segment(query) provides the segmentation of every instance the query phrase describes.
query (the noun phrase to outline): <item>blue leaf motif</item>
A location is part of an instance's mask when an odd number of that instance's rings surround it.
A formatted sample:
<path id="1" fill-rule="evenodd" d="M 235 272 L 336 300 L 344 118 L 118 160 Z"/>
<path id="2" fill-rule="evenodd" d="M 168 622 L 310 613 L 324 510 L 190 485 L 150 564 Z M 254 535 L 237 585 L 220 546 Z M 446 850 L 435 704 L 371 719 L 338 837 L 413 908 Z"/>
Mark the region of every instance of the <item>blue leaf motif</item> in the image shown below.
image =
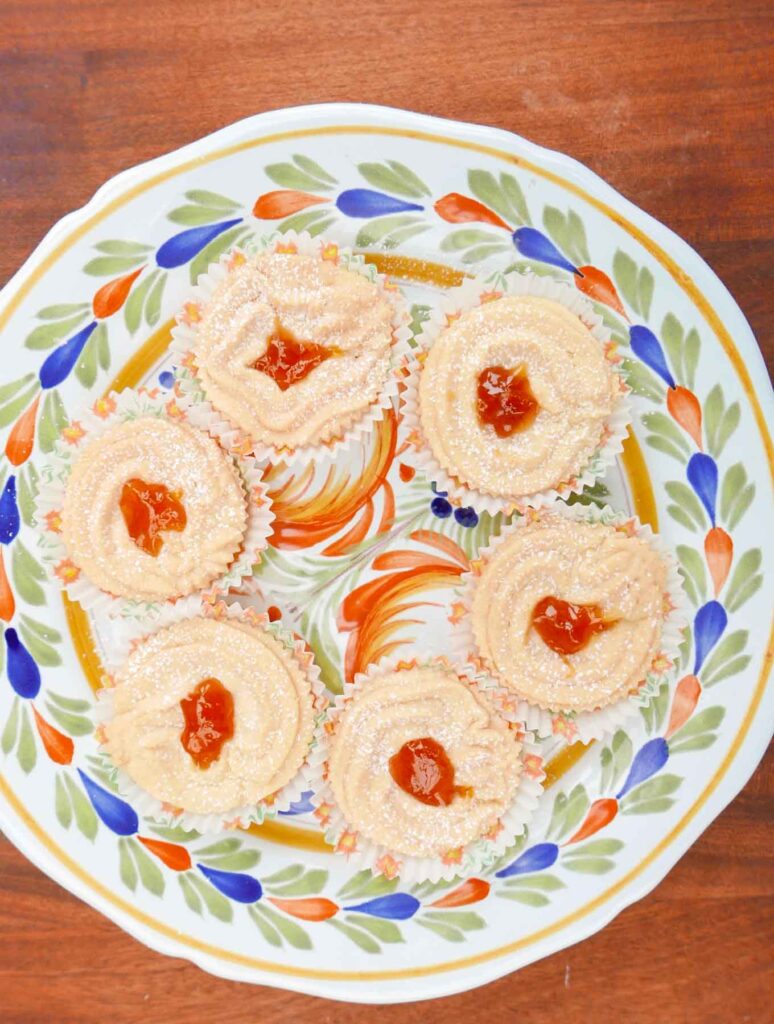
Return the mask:
<path id="1" fill-rule="evenodd" d="M 616 799 L 620 800 L 623 796 L 633 788 L 648 779 L 662 768 L 668 760 L 669 752 L 667 741 L 660 736 L 645 743 L 640 749 L 633 760 L 629 773 L 621 790 L 616 795 Z"/>
<path id="2" fill-rule="evenodd" d="M 98 816 L 107 827 L 117 835 L 128 836 L 133 835 L 138 831 L 139 823 L 137 814 L 130 805 L 96 783 L 79 768 L 78 773 L 91 803 Z"/>
<path id="3" fill-rule="evenodd" d="M 513 232 L 512 238 L 517 251 L 526 258 L 549 264 L 576 274 L 580 273 L 577 267 L 567 260 L 557 248 L 546 236 L 536 229 L 529 227 L 522 227 Z"/>
<path id="4" fill-rule="evenodd" d="M 5 484 L 0 500 L 0 544 L 8 544 L 14 540 L 20 530 L 20 516 L 17 502 L 16 487 L 16 480 L 14 475 L 10 475 Z"/>
<path id="5" fill-rule="evenodd" d="M 40 690 L 41 680 L 39 668 L 29 652 L 19 638 L 17 632 L 13 627 L 5 630 L 5 639 L 7 654 L 7 673 L 10 684 L 16 693 L 24 699 L 34 699 Z"/>
<path id="6" fill-rule="evenodd" d="M 694 619 L 695 658 L 694 669 L 694 676 L 698 674 L 707 656 L 723 634 L 727 624 L 727 614 L 724 608 L 718 601 L 713 600 L 708 602 L 698 610 Z"/>
<path id="7" fill-rule="evenodd" d="M 187 263 L 219 235 L 230 228 L 241 222 L 244 218 L 240 217 L 228 220 L 185 230 L 173 236 L 160 246 L 156 254 L 156 261 L 159 267 L 166 269 L 173 269 Z"/>
<path id="8" fill-rule="evenodd" d="M 42 389 L 51 389 L 62 383 L 72 371 L 82 352 L 87 342 L 97 325 L 97 321 L 92 321 L 69 339 L 50 353 L 41 366 L 38 374 Z"/>
<path id="9" fill-rule="evenodd" d="M 559 847 L 553 843 L 540 843 L 526 850 L 513 862 L 496 873 L 496 877 L 503 878 L 545 870 L 555 863 L 559 854 Z"/>
<path id="10" fill-rule="evenodd" d="M 341 213 L 348 217 L 359 218 L 370 218 L 394 213 L 424 210 L 423 206 L 418 204 L 404 201 L 374 190 L 359 188 L 344 191 L 338 197 L 335 204 Z"/>
<path id="11" fill-rule="evenodd" d="M 287 810 L 279 811 L 279 815 L 291 816 L 314 811 L 314 806 L 311 801 L 313 790 L 307 790 L 303 792 L 298 800 L 291 803 Z"/>
<path id="12" fill-rule="evenodd" d="M 197 864 L 198 868 L 201 872 L 216 889 L 229 899 L 246 904 L 250 904 L 259 900 L 262 895 L 262 887 L 259 881 L 251 876 L 243 873 L 223 871 Z"/>
<path id="13" fill-rule="evenodd" d="M 629 328 L 630 343 L 632 350 L 646 365 L 660 376 L 671 389 L 675 387 L 675 381 L 667 364 L 663 349 L 660 342 L 654 333 L 646 327 L 641 325 L 635 325 Z"/>
<path id="14" fill-rule="evenodd" d="M 397 920 L 406 920 L 412 917 L 420 907 L 420 901 L 409 894 L 399 892 L 375 898 L 357 905 L 347 907 L 347 911 L 356 911 L 375 917 Z"/>
<path id="15" fill-rule="evenodd" d="M 695 453 L 688 462 L 687 471 L 687 477 L 689 482 L 701 501 L 714 527 L 715 524 L 715 515 L 718 481 L 718 470 L 717 465 L 712 457 L 703 453 Z"/>

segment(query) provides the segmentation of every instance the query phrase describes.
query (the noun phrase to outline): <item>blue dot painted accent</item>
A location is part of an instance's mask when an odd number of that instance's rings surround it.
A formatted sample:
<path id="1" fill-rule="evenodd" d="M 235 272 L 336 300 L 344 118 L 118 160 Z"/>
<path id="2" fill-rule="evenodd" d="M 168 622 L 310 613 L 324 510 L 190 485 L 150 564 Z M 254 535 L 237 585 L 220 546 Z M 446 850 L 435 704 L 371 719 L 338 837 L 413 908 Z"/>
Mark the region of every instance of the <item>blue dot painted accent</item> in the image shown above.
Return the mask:
<path id="1" fill-rule="evenodd" d="M 478 524 L 479 520 L 478 515 L 472 507 L 463 507 L 454 510 L 454 518 L 460 525 L 466 528 L 473 528 Z"/>
<path id="2" fill-rule="evenodd" d="M 439 496 L 432 500 L 430 507 L 433 514 L 437 517 L 443 519 L 448 518 L 452 513 L 452 506 L 446 498 Z"/>
<path id="3" fill-rule="evenodd" d="M 7 655 L 7 671 L 8 679 L 15 693 L 24 699 L 33 699 L 38 695 L 41 684 L 41 678 L 38 666 L 18 636 L 16 629 L 9 627 L 4 633 Z"/>
<path id="4" fill-rule="evenodd" d="M 174 374 L 170 371 L 162 371 L 159 375 L 158 379 L 160 385 L 166 389 L 171 389 L 174 385 L 175 379 Z"/>

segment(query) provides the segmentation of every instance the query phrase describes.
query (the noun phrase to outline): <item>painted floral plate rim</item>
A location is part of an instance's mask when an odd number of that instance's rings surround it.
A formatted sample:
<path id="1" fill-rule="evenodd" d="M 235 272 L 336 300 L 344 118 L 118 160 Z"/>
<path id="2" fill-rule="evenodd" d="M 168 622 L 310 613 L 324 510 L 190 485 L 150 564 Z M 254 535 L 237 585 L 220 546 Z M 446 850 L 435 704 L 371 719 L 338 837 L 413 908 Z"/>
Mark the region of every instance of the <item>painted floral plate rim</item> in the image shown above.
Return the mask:
<path id="1" fill-rule="evenodd" d="M 0 772 L 0 823 L 7 836 L 41 869 L 152 948 L 188 959 L 217 974 L 353 1001 L 386 1002 L 435 997 L 476 986 L 589 935 L 653 887 L 744 784 L 767 747 L 773 699 L 767 683 L 769 622 L 763 583 L 772 552 L 756 548 L 754 521 L 770 521 L 771 393 L 763 360 L 743 315 L 710 269 L 686 244 L 578 163 L 504 131 L 378 107 L 333 104 L 262 113 L 109 180 L 84 208 L 60 220 L 2 292 L 0 323 L 34 369 L 0 387 L 0 422 L 6 444 L 0 500 L 0 600 L 7 683 L 0 695 L 2 770 L 25 787 L 21 801 Z M 431 259 L 493 276 L 512 266 L 572 281 L 593 301 L 626 354 L 627 370 L 641 404 L 636 425 L 652 474 L 672 503 L 658 512 L 681 553 L 682 572 L 695 615 L 678 673 L 641 712 L 640 735 L 618 733 L 600 745 L 593 768 L 570 759 L 533 835 L 487 873 L 449 886 L 400 892 L 397 880 L 375 886 L 355 874 L 329 899 L 319 855 L 255 878 L 259 852 L 241 840 L 185 842 L 171 833 L 140 836 L 136 814 L 113 791 L 98 757 L 72 757 L 90 724 L 88 705 L 49 686 L 66 653 L 57 626 L 34 617 L 47 595 L 29 524 L 37 457 L 64 427 L 77 444 L 78 423 L 68 422 L 61 391 L 72 413 L 111 379 L 111 334 L 134 345 L 174 311 L 194 271 L 259 229 L 304 228 L 373 251 L 408 259 Z M 486 540 L 482 524 L 417 483 L 402 499 L 416 508 L 393 556 L 417 560 L 423 545 L 451 556 L 444 573 L 452 577 Z M 120 239 L 89 235 L 101 218 L 116 225 L 134 198 L 162 192 L 179 173 L 174 203 L 146 215 L 166 233 L 156 249 L 125 218 Z M 211 929 L 228 928 L 243 909 L 255 927 L 245 954 L 181 941 L 181 906 Z M 77 858 L 88 854 L 90 843 L 117 842 L 119 856 L 109 883 L 90 878 L 73 856 L 41 837 L 46 816 Z M 613 837 L 612 823 L 631 839 L 643 838 L 629 822 L 664 822 L 661 836 L 637 864 L 624 861 L 636 844 Z M 699 353 L 713 333 L 739 378 L 714 384 Z M 687 796 L 690 780 L 664 771 L 678 755 L 715 774 L 703 792 Z M 115 893 L 129 890 L 140 905 L 161 899 L 178 929 L 116 904 Z M 219 159 L 233 160 L 232 179 L 254 175 L 253 205 L 230 198 L 234 180 L 210 173 Z M 310 932 L 327 924 L 324 940 L 351 969 L 335 971 L 316 964 Z M 577 891 L 588 903 L 541 927 L 541 915 Z M 84 239 L 91 257 L 81 271 L 57 259 Z M 634 440 L 623 469 L 630 483 L 639 445 Z M 281 578 L 283 566 L 262 568 L 269 586 Z M 349 656 L 315 635 L 325 656 Z M 705 707 L 704 693 L 720 683 L 718 703 Z M 751 701 L 741 714 L 732 697 L 749 691 Z M 436 146 L 457 150 L 440 169 Z M 376 508 L 385 523 L 386 474 Z M 272 159 L 243 163 L 261 145 Z M 530 934 L 519 935 L 513 912 L 521 913 Z M 419 300 L 411 306 L 418 329 L 425 314 Z M 609 871 L 616 882 L 601 892 L 598 878 Z M 743 450 L 751 472 L 733 454 L 747 437 Z M 170 894 L 173 875 L 179 884 L 174 912 Z M 470 955 L 453 956 L 462 941 Z M 557 723 L 557 743 L 569 726 Z"/>

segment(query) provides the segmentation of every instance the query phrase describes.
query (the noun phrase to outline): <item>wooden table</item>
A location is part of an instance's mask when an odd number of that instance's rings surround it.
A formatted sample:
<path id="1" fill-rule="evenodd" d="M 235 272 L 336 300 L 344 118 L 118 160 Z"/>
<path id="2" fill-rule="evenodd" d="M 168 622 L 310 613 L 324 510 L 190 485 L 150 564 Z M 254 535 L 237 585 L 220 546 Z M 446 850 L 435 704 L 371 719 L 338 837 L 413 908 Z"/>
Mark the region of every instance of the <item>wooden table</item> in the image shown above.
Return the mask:
<path id="1" fill-rule="evenodd" d="M 772 220 L 774 9 L 766 0 L 535 2 L 465 0 L 332 2 L 200 2 L 1 0 L 0 13 L 0 201 L 3 218 L 0 281 L 6 280 L 57 218 L 83 204 L 106 178 L 244 116 L 269 108 L 326 100 L 376 102 L 505 127 L 581 160 L 697 247 L 733 292 L 770 356 L 774 356 L 774 233 Z M 480 990 L 436 1003 L 365 1009 L 219 981 L 180 961 L 155 955 L 47 879 L 0 838 L 0 1018 L 3 1024 L 65 1022 L 273 1022 L 506 1022 L 763 1022 L 771 1019 L 771 944 L 774 939 L 772 829 L 774 758 L 768 757 L 741 795 L 652 893 L 591 939 Z"/>

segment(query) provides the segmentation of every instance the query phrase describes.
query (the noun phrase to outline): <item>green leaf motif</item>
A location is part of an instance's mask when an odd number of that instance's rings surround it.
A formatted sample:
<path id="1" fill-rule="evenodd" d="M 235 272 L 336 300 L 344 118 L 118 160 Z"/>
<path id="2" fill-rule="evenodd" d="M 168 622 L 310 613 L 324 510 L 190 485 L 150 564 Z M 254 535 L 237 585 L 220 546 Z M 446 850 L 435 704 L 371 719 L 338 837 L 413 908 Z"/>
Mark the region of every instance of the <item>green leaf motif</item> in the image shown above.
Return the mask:
<path id="1" fill-rule="evenodd" d="M 691 448 L 683 434 L 677 427 L 672 419 L 661 412 L 651 412 L 643 415 L 642 420 L 647 429 L 669 441 L 682 452 L 686 458 L 691 452 Z M 681 461 L 685 462 L 685 458 Z"/>
<path id="2" fill-rule="evenodd" d="M 254 868 L 258 863 L 260 859 L 260 853 L 255 850 L 243 850 L 236 853 L 215 857 L 206 858 L 203 861 L 207 866 L 226 871 L 245 871 Z"/>
<path id="3" fill-rule="evenodd" d="M 670 756 L 685 752 L 706 749 L 714 744 L 717 739 L 717 735 L 713 733 L 703 733 L 703 734 L 687 739 L 678 743 L 673 740 L 669 740 L 669 746 Z"/>
<path id="4" fill-rule="evenodd" d="M 685 340 L 684 349 L 684 356 L 685 378 L 687 387 L 692 391 L 695 386 L 695 376 L 698 365 L 701 344 L 699 334 L 695 328 L 691 328 Z"/>
<path id="5" fill-rule="evenodd" d="M 63 782 L 62 781 L 61 775 L 57 774 L 55 781 L 55 811 L 57 819 L 64 829 L 69 829 L 72 821 L 72 807 Z"/>
<path id="6" fill-rule="evenodd" d="M 709 688 L 726 679 L 743 671 L 747 668 L 751 661 L 751 656 L 745 654 L 745 656 L 732 660 L 710 677 L 703 677 L 704 687 Z"/>
<path id="7" fill-rule="evenodd" d="M 665 491 L 670 497 L 700 529 L 704 529 L 706 524 L 704 511 L 692 489 L 681 481 L 670 481 L 665 484 Z"/>
<path id="8" fill-rule="evenodd" d="M 596 875 L 607 873 L 615 867 L 614 861 L 604 857 L 590 857 L 588 858 L 579 858 L 566 861 L 564 866 L 569 870 L 578 873 Z"/>
<path id="9" fill-rule="evenodd" d="M 685 545 L 678 545 L 676 550 L 680 563 L 680 573 L 683 579 L 685 588 L 693 604 L 697 605 L 703 602 L 706 596 L 706 589 L 707 583 L 703 560 L 696 550 Z"/>
<path id="10" fill-rule="evenodd" d="M 323 889 L 328 879 L 328 872 L 323 869 L 310 869 L 299 878 L 279 886 L 275 883 L 271 890 L 273 894 L 281 897 L 298 896 L 305 896 L 320 893 Z"/>
<path id="11" fill-rule="evenodd" d="M 357 899 L 370 898 L 390 894 L 397 889 L 399 882 L 398 878 L 390 880 L 381 875 L 373 875 L 370 869 L 366 868 L 354 875 L 336 894 L 339 899 Z"/>
<path id="12" fill-rule="evenodd" d="M 19 475 L 18 499 L 21 516 L 26 525 L 33 526 L 35 517 L 35 501 L 38 491 L 38 473 L 33 463 L 29 462 L 22 470 Z"/>
<path id="13" fill-rule="evenodd" d="M 191 883 L 186 873 L 180 873 L 177 877 L 186 904 L 190 910 L 201 916 L 202 912 L 202 903 L 200 897 Z"/>
<path id="14" fill-rule="evenodd" d="M 138 242 L 118 240 L 107 240 L 98 243 L 94 246 L 95 250 L 105 255 L 127 257 L 140 257 L 152 251 L 153 246 Z"/>
<path id="15" fill-rule="evenodd" d="M 616 839 L 601 839 L 584 843 L 579 846 L 572 846 L 564 850 L 563 855 L 563 860 L 579 857 L 586 857 L 609 856 L 616 854 L 624 847 L 624 843 Z"/>
<path id="16" fill-rule="evenodd" d="M 502 889 L 496 892 L 499 897 L 511 900 L 532 907 L 540 907 L 550 904 L 550 899 L 542 893 L 525 890 L 515 890 L 511 889 L 507 890 Z"/>
<path id="17" fill-rule="evenodd" d="M 622 808 L 641 802 L 648 801 L 658 797 L 668 796 L 677 791 L 682 783 L 682 777 L 671 774 L 664 774 L 644 782 L 628 793 L 621 801 Z"/>
<path id="18" fill-rule="evenodd" d="M 20 711 L 20 702 L 18 696 L 15 696 L 12 704 L 10 713 L 0 738 L 0 748 L 4 755 L 8 755 L 15 746 L 18 734 L 18 730 Z"/>
<path id="19" fill-rule="evenodd" d="M 110 367 L 110 351 L 107 326 L 104 322 L 100 322 L 93 333 L 90 343 L 96 348 L 99 365 L 103 371 L 107 371 Z"/>
<path id="20" fill-rule="evenodd" d="M 441 251 L 448 252 L 453 252 L 466 249 L 473 245 L 479 244 L 496 243 L 500 245 L 501 237 L 493 232 L 476 228 L 461 228 L 453 231 L 442 240 L 440 246 Z"/>
<path id="21" fill-rule="evenodd" d="M 45 594 L 38 581 L 46 580 L 45 572 L 37 561 L 17 539 L 13 549 L 12 562 L 12 575 L 18 594 L 30 605 L 41 605 L 45 603 Z"/>
<path id="22" fill-rule="evenodd" d="M 39 383 L 36 381 L 30 388 L 16 398 L 8 402 L 4 405 L 0 407 L 0 428 L 7 426 L 15 420 L 21 412 L 25 410 L 39 389 Z"/>
<path id="23" fill-rule="evenodd" d="M 192 260 L 189 270 L 189 276 L 191 283 L 195 285 L 200 275 L 204 273 L 210 264 L 218 261 L 222 255 L 252 234 L 251 228 L 239 224 L 219 235 L 211 242 Z"/>
<path id="24" fill-rule="evenodd" d="M 663 400 L 663 388 L 653 373 L 638 360 L 624 357 L 621 364 L 626 381 L 634 394 L 653 402 L 660 404 Z"/>
<path id="25" fill-rule="evenodd" d="M 377 218 L 366 223 L 359 231 L 356 237 L 355 246 L 362 248 L 378 244 L 390 248 L 389 239 L 392 232 L 402 228 L 420 223 L 421 218 L 407 214 L 394 214 Z"/>
<path id="26" fill-rule="evenodd" d="M 477 913 L 469 911 L 439 910 L 441 911 L 429 911 L 424 916 L 426 920 L 438 921 L 458 927 L 464 931 L 475 930 L 482 930 L 485 926 L 485 922 Z"/>
<path id="27" fill-rule="evenodd" d="M 337 179 L 324 170 L 320 164 L 308 157 L 299 154 L 293 155 L 293 160 L 296 165 L 311 176 L 327 184 L 334 185 L 338 184 Z"/>
<path id="28" fill-rule="evenodd" d="M 51 452 L 62 430 L 68 424 L 68 417 L 58 391 L 48 391 L 43 401 L 42 410 L 38 425 L 38 442 L 41 449 L 46 454 Z"/>
<path id="29" fill-rule="evenodd" d="M 226 923 L 230 923 L 233 918 L 233 910 L 230 902 L 207 882 L 194 873 L 189 873 L 189 879 L 203 900 L 206 907 L 211 915 Z"/>
<path id="30" fill-rule="evenodd" d="M 272 909 L 264 903 L 255 905 L 257 909 L 272 923 L 284 940 L 296 949 L 307 950 L 312 949 L 312 942 L 307 932 L 295 921 Z"/>
<path id="31" fill-rule="evenodd" d="M 146 298 L 149 292 L 160 273 L 157 268 L 149 276 L 141 278 L 138 284 L 134 286 L 124 307 L 124 317 L 127 328 L 132 336 L 139 328 L 142 319 L 143 310 Z"/>
<path id="32" fill-rule="evenodd" d="M 648 435 L 645 442 L 651 447 L 675 459 L 683 465 L 687 463 L 687 458 L 683 451 L 665 437 L 658 435 Z"/>
<path id="33" fill-rule="evenodd" d="M 83 271 L 92 276 L 115 276 L 124 274 L 138 266 L 143 260 L 143 255 L 133 256 L 102 256 L 91 259 L 84 267 Z"/>
<path id="34" fill-rule="evenodd" d="M 36 662 L 43 667 L 54 667 L 61 664 L 62 660 L 55 648 L 42 639 L 34 632 L 22 622 L 19 630 L 26 646 Z"/>
<path id="35" fill-rule="evenodd" d="M 77 737 L 90 735 L 94 731 L 94 727 L 91 720 L 81 715 L 74 714 L 63 710 L 57 707 L 51 702 L 46 702 L 47 709 L 58 725 L 68 733 L 73 736 Z"/>
<path id="36" fill-rule="evenodd" d="M 316 222 L 327 218 L 330 213 L 330 208 L 326 206 L 322 208 L 314 208 L 310 210 L 305 210 L 292 215 L 281 222 L 277 227 L 280 232 L 294 231 L 299 232 L 310 229 L 310 226 Z"/>
<path id="37" fill-rule="evenodd" d="M 159 897 L 163 895 L 165 888 L 165 883 L 163 875 L 159 867 L 151 857 L 135 839 L 129 839 L 128 845 L 137 867 L 141 883 L 146 890 Z"/>
<path id="38" fill-rule="evenodd" d="M 662 323 L 660 335 L 663 346 L 666 352 L 675 377 L 678 383 L 682 383 L 684 378 L 683 365 L 684 330 L 682 325 L 675 315 L 671 312 L 666 315 Z"/>
<path id="39" fill-rule="evenodd" d="M 418 917 L 415 921 L 417 925 L 433 932 L 447 941 L 452 942 L 463 942 L 465 938 L 464 933 L 458 929 L 440 922 L 433 921 Z"/>
<path id="40" fill-rule="evenodd" d="M 233 200 L 218 193 L 212 191 L 201 189 L 186 190 L 185 198 L 191 202 L 199 205 L 206 206 L 217 209 L 223 213 L 228 213 L 237 210 L 240 204 Z"/>
<path id="41" fill-rule="evenodd" d="M 566 215 L 554 207 L 548 206 L 544 208 L 543 223 L 546 229 L 560 250 L 576 265 L 585 265 L 590 262 L 585 231 L 582 220 L 577 213 L 571 211 Z"/>
<path id="42" fill-rule="evenodd" d="M 702 669 L 703 681 L 712 676 L 720 668 L 741 653 L 746 647 L 750 633 L 746 630 L 737 630 L 725 637 L 707 660 Z"/>
<path id="43" fill-rule="evenodd" d="M 282 947 L 282 939 L 278 932 L 261 913 L 258 905 L 250 905 L 248 908 L 248 914 L 260 931 L 266 941 L 271 945 L 278 948 Z"/>
<path id="44" fill-rule="evenodd" d="M 472 192 L 481 202 L 490 207 L 511 227 L 531 224 L 527 206 L 521 187 L 512 175 L 501 173 L 498 181 L 491 172 L 471 169 L 468 173 L 468 184 Z"/>
<path id="45" fill-rule="evenodd" d="M 195 851 L 197 858 L 201 858 L 231 854 L 239 850 L 242 844 L 242 840 L 235 837 L 229 837 L 202 848 Z"/>
<path id="46" fill-rule="evenodd" d="M 538 874 L 534 875 L 526 875 L 509 878 L 504 884 L 509 888 L 516 888 L 520 889 L 525 888 L 545 892 L 557 891 L 566 887 L 564 883 L 555 876 L 547 874 Z"/>
<path id="47" fill-rule="evenodd" d="M 303 866 L 299 864 L 293 864 L 263 879 L 263 883 L 264 887 L 269 887 L 296 879 L 303 874 L 304 870 Z"/>
<path id="48" fill-rule="evenodd" d="M 119 855 L 119 874 L 122 882 L 130 891 L 135 892 L 138 880 L 138 874 L 133 860 L 129 852 L 127 840 L 122 837 L 118 841 Z"/>
<path id="49" fill-rule="evenodd" d="M 613 260 L 613 276 L 618 289 L 626 301 L 635 313 L 640 313 L 638 289 L 638 270 L 635 261 L 620 249 L 615 252 Z"/>
<path id="50" fill-rule="evenodd" d="M 97 835 L 98 827 L 98 819 L 90 803 L 80 788 L 74 783 L 69 774 L 64 776 L 66 786 L 73 808 L 76 824 L 80 832 L 89 840 L 93 841 Z"/>
<path id="51" fill-rule="evenodd" d="M 325 923 L 331 926 L 344 935 L 358 946 L 362 950 L 370 954 L 376 954 L 381 953 L 381 947 L 370 934 L 364 931 L 340 920 L 332 919 L 328 919 Z"/>
<path id="52" fill-rule="evenodd" d="M 163 294 L 167 279 L 167 274 L 161 274 L 154 284 L 149 294 L 145 307 L 145 318 L 148 325 L 152 327 L 157 323 L 160 317 Z"/>
<path id="53" fill-rule="evenodd" d="M 673 798 L 657 798 L 647 801 L 638 802 L 633 804 L 628 804 L 621 809 L 623 814 L 642 814 L 661 813 L 672 807 L 675 802 Z"/>
<path id="54" fill-rule="evenodd" d="M 652 273 L 644 266 L 639 270 L 638 283 L 638 299 L 641 313 L 644 319 L 648 319 L 654 291 L 654 279 Z"/>
<path id="55" fill-rule="evenodd" d="M 184 205 L 174 209 L 167 215 L 169 220 L 174 223 L 186 226 L 199 226 L 215 222 L 223 217 L 224 210 L 202 205 Z"/>
<path id="56" fill-rule="evenodd" d="M 64 697 L 55 693 L 49 692 L 47 697 L 62 709 L 78 713 L 89 712 L 93 706 L 90 702 L 78 699 Z M 56 643 L 61 641 L 61 635 L 56 631 L 51 628 L 47 630 L 48 635 L 43 634 L 46 639 Z"/>
<path id="57" fill-rule="evenodd" d="M 353 913 L 347 915 L 345 920 L 351 924 L 367 931 L 380 941 L 386 943 L 403 943 L 404 939 L 399 927 L 392 921 L 384 919 L 372 918 L 362 914 Z"/>
<path id="58" fill-rule="evenodd" d="M 589 800 L 584 785 L 576 785 L 569 795 L 561 794 L 556 798 L 552 817 L 547 836 L 559 839 L 574 832 L 585 815 L 589 805 Z"/>
<path id="59" fill-rule="evenodd" d="M 614 735 L 611 744 L 612 762 L 610 786 L 615 787 L 630 765 L 633 755 L 633 747 L 632 742 L 624 730 L 618 730 Z"/>
<path id="60" fill-rule="evenodd" d="M 463 264 L 471 264 L 484 261 L 490 257 L 508 250 L 509 246 L 503 243 L 476 246 L 469 250 L 463 255 L 462 260 Z"/>
<path id="61" fill-rule="evenodd" d="M 200 833 L 194 830 L 187 830 L 179 826 L 169 827 L 157 825 L 151 826 L 153 832 L 162 838 L 171 842 L 184 843 L 200 838 Z"/>
<path id="62" fill-rule="evenodd" d="M 678 744 L 684 740 L 708 732 L 716 730 L 725 717 L 725 708 L 716 706 L 704 710 L 689 720 L 670 740 L 670 752 L 673 744 Z M 657 795 L 666 795 L 659 792 Z"/>
<path id="63" fill-rule="evenodd" d="M 20 730 L 16 753 L 18 762 L 24 774 L 29 774 L 35 766 L 37 759 L 37 751 L 36 744 L 30 721 L 30 717 L 26 707 L 22 707 L 20 717 Z"/>
<path id="64" fill-rule="evenodd" d="M 264 168 L 266 175 L 274 182 L 284 188 L 308 192 L 329 191 L 332 186 L 330 176 L 326 174 L 324 178 L 316 174 L 312 176 L 307 169 L 299 164 L 298 158 L 294 157 L 294 163 L 287 162 L 268 165 Z"/>
<path id="65" fill-rule="evenodd" d="M 96 381 L 97 373 L 97 358 L 98 352 L 94 337 L 95 331 L 87 342 L 75 366 L 75 375 L 79 382 L 86 388 L 91 388 Z"/>
<path id="66" fill-rule="evenodd" d="M 86 315 L 83 311 L 73 316 L 63 320 L 42 324 L 31 331 L 27 336 L 24 343 L 25 347 L 34 350 L 46 350 L 52 347 L 65 337 L 82 323 Z"/>
<path id="67" fill-rule="evenodd" d="M 90 308 L 88 303 L 65 303 L 52 305 L 46 307 L 37 313 L 37 318 L 41 320 L 59 320 L 67 318 L 79 313 L 85 314 Z"/>
<path id="68" fill-rule="evenodd" d="M 390 160 L 383 164 L 375 163 L 362 163 L 358 165 L 358 170 L 368 183 L 381 191 L 416 199 L 431 195 L 430 191 L 422 180 L 417 177 L 409 168 L 399 162 Z"/>
<path id="69" fill-rule="evenodd" d="M 763 578 L 757 574 L 762 562 L 761 550 L 756 547 L 745 552 L 739 561 L 731 577 L 726 596 L 725 603 L 728 610 L 732 612 L 736 610 L 757 591 L 761 584 Z"/>

